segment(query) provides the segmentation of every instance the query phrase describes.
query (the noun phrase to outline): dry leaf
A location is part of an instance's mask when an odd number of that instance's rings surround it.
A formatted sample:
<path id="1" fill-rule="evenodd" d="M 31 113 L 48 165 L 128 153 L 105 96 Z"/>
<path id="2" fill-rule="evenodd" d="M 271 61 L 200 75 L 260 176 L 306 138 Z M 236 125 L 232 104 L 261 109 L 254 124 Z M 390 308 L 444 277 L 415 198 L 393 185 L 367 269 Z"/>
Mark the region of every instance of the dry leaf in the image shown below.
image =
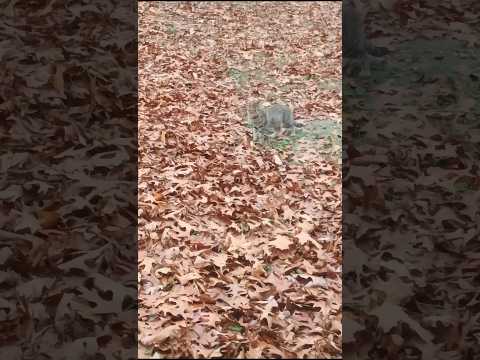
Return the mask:
<path id="1" fill-rule="evenodd" d="M 289 248 L 292 243 L 292 239 L 289 237 L 281 235 L 278 235 L 277 238 L 269 243 L 270 245 L 275 247 L 281 250 L 285 250 L 289 249 Z"/>

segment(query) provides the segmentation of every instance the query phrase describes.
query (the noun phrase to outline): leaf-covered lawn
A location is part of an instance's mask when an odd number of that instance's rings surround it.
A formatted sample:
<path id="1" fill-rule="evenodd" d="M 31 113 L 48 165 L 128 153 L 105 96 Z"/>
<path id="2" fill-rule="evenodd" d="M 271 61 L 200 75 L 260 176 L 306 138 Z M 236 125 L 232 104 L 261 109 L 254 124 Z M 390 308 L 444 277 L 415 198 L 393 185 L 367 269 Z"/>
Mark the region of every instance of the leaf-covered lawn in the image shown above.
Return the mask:
<path id="1" fill-rule="evenodd" d="M 177 357 L 212 358 L 337 358 L 341 356 L 341 173 L 338 160 L 326 155 L 337 154 L 338 133 L 324 134 L 334 121 L 340 124 L 341 104 L 341 39 L 340 2 L 197 2 L 139 3 L 139 327 L 140 357 L 168 358 Z M 296 117 L 305 125 L 305 136 L 284 139 L 273 146 L 263 146 L 252 141 L 252 130 L 246 126 L 243 110 L 251 98 L 280 99 L 293 105 Z"/>

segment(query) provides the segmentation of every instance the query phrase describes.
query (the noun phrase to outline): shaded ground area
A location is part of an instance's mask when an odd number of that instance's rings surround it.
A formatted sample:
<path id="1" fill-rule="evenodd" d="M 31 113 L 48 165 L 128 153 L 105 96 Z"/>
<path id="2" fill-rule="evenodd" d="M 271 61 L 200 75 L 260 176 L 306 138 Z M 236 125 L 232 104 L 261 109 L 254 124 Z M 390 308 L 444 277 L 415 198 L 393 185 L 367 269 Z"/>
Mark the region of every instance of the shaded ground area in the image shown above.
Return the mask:
<path id="1" fill-rule="evenodd" d="M 478 174 L 479 102 L 478 25 L 478 3 L 468 2 L 455 4 L 445 1 L 417 6 L 412 2 L 397 1 L 394 10 L 387 16 L 378 12 L 371 13 L 370 35 L 376 45 L 388 46 L 390 53 L 385 58 L 385 63 L 373 66 L 371 78 L 349 79 L 344 91 L 344 140 L 347 145 L 344 162 L 349 170 L 344 179 L 344 348 L 344 358 L 395 359 L 410 358 L 478 358 L 478 276 L 474 275 L 478 266 L 478 200 L 480 185 Z"/>
<path id="2" fill-rule="evenodd" d="M 273 137 L 266 142 L 260 144 L 272 148 L 278 151 L 288 151 L 288 159 L 291 164 L 300 164 L 307 165 L 312 163 L 312 159 L 321 159 L 334 162 L 341 166 L 342 127 L 340 119 L 334 119 L 325 118 L 321 119 L 312 119 L 304 124 L 302 128 L 296 130 L 292 134 Z"/>

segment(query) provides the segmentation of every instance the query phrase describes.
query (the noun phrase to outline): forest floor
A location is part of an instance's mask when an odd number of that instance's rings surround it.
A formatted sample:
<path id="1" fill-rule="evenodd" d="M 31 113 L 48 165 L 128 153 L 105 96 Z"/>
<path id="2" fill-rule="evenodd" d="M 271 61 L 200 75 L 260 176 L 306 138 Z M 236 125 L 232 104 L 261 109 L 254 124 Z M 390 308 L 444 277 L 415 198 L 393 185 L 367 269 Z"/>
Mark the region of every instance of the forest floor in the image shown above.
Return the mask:
<path id="1" fill-rule="evenodd" d="M 341 2 L 159 2 L 139 4 L 139 358 L 212 357 L 244 358 L 341 358 L 342 247 L 341 242 Z M 296 118 L 305 125 L 299 134 L 262 145 L 252 142 L 252 129 L 247 126 L 244 108 L 252 99 L 281 100 L 294 106 Z"/>

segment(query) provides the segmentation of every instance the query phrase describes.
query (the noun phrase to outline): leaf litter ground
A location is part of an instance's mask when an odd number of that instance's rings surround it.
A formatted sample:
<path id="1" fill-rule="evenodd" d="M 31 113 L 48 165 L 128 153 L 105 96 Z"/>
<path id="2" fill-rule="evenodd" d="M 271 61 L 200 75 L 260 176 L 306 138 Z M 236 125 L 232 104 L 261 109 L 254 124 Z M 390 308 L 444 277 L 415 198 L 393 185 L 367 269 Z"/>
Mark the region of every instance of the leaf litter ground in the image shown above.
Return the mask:
<path id="1" fill-rule="evenodd" d="M 341 356 L 341 175 L 339 161 L 341 95 L 339 91 L 341 55 L 340 4 L 332 2 L 296 3 L 198 2 L 139 3 L 139 358 L 195 357 L 268 358 L 337 358 Z M 269 97 L 273 95 L 295 105 L 296 116 L 306 125 L 299 136 L 280 139 L 272 147 L 255 144 L 241 111 L 253 95 Z"/>
<path id="2" fill-rule="evenodd" d="M 370 78 L 345 80 L 344 123 L 348 157 L 344 158 L 346 172 L 344 182 L 344 299 L 349 306 L 344 308 L 343 356 L 347 359 L 391 359 L 420 358 L 424 359 L 479 358 L 478 326 L 478 210 L 480 183 L 478 172 L 478 138 L 480 134 L 478 118 L 480 91 L 478 83 L 478 2 L 428 2 L 396 1 L 391 13 L 371 12 L 372 21 L 369 32 L 376 45 L 388 46 L 390 51 L 382 66 L 374 67 Z"/>

